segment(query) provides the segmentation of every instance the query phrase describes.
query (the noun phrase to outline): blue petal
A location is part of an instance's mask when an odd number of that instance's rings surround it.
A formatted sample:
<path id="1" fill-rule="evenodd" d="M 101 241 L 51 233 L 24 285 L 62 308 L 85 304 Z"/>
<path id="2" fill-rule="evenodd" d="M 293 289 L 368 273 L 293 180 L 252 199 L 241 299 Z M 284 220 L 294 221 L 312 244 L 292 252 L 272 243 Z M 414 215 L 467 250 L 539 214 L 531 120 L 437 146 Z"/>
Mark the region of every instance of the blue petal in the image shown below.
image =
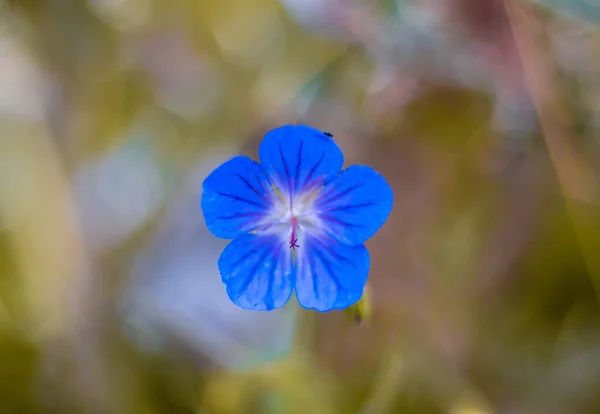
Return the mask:
<path id="1" fill-rule="evenodd" d="M 289 300 L 293 287 L 292 262 L 290 250 L 277 234 L 246 234 L 232 241 L 224 250 L 218 261 L 218 265 L 222 280 L 226 285 L 227 293 L 232 301 L 241 308 L 252 310 L 271 310 L 281 307 Z"/>
<path id="2" fill-rule="evenodd" d="M 238 156 L 224 163 L 209 175 L 203 183 L 203 192 L 201 204 L 206 224 L 211 233 L 217 237 L 232 239 L 259 227 L 263 219 L 271 206 L 274 195 L 271 184 L 266 173 L 261 165 L 245 156 Z"/>
<path id="3" fill-rule="evenodd" d="M 325 133 L 311 127 L 287 125 L 275 129 L 266 134 L 259 148 L 259 156 L 262 164 L 271 177 L 272 181 L 279 190 L 287 194 L 293 202 L 294 195 L 304 190 L 319 188 L 326 179 L 338 173 L 343 165 L 343 154 L 333 140 Z"/>
<path id="4" fill-rule="evenodd" d="M 325 224 L 327 233 L 343 244 L 354 245 L 362 244 L 376 232 L 384 223 L 392 210 L 393 202 L 393 193 L 391 188 L 384 177 L 368 166 L 353 166 L 346 169 L 325 184 L 324 188 L 318 193 L 314 206 L 315 212 Z"/>
<path id="5" fill-rule="evenodd" d="M 368 251 L 364 245 L 354 246 L 343 245 L 326 236 L 316 237 L 306 234 L 298 251 L 295 274 L 297 299 L 301 306 L 308 309 L 315 309 L 319 311 L 328 311 L 334 309 L 343 309 L 356 303 L 361 297 L 366 283 L 370 265 L 370 257 Z"/>

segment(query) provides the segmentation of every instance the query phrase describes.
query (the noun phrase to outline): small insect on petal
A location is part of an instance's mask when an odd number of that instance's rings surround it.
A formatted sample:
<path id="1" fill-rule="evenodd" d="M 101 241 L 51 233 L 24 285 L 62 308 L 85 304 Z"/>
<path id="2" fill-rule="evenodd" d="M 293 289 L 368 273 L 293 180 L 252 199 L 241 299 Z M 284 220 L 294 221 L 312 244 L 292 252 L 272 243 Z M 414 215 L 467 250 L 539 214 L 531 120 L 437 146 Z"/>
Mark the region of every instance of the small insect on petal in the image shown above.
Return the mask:
<path id="1" fill-rule="evenodd" d="M 325 135 L 329 137 L 334 137 L 334 135 L 330 132 L 324 132 Z"/>
<path id="2" fill-rule="evenodd" d="M 369 285 L 367 284 L 364 291 L 362 298 L 355 304 L 345 309 L 344 312 L 347 318 L 351 321 L 359 325 L 364 325 L 370 321 L 372 312 L 372 305 L 370 296 L 369 291 Z"/>

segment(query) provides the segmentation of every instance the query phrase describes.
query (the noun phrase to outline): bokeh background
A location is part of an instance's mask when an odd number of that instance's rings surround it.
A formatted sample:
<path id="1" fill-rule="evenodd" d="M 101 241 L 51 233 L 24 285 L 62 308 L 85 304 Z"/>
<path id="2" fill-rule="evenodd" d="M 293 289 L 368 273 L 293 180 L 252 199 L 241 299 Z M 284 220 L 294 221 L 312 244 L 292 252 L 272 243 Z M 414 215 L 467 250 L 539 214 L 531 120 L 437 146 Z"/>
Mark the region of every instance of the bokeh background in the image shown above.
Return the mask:
<path id="1" fill-rule="evenodd" d="M 600 3 L 592 0 L 0 0 L 0 413 L 181 414 L 386 414 L 600 414 Z M 215 264 L 226 242 L 208 234 L 199 205 L 202 179 L 225 159 L 242 152 L 254 158 L 264 132 L 288 123 L 304 123 L 333 133 L 349 164 L 370 164 L 387 177 L 395 192 L 395 207 L 387 223 L 368 243 L 373 262 L 362 325 L 346 312 L 319 313 L 301 310 L 293 300 L 277 312 L 244 312 L 228 301 Z"/>

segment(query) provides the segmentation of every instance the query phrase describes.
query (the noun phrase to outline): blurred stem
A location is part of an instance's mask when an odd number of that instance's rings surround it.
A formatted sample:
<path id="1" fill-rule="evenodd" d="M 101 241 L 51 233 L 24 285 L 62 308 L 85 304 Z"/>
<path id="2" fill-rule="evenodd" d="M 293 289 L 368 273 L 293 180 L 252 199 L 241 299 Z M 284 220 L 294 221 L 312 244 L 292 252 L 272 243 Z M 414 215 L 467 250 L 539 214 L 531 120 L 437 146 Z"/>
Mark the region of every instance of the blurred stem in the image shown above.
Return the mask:
<path id="1" fill-rule="evenodd" d="M 375 377 L 372 382 L 370 395 L 359 412 L 361 414 L 374 414 L 390 412 L 393 406 L 394 401 L 397 397 L 399 391 L 405 385 L 406 371 L 406 367 L 401 355 L 401 350 L 398 348 L 391 348 L 388 358 L 383 358 Z"/>
<path id="2" fill-rule="evenodd" d="M 565 107 L 562 105 L 557 87 L 558 83 L 557 75 L 554 65 L 543 41 L 537 34 L 544 32 L 544 27 L 528 8 L 517 0 L 505 0 L 504 2 L 511 28 L 522 64 L 526 83 L 537 112 L 548 151 L 560 184 L 565 196 L 582 201 L 595 201 L 597 188 L 594 182 L 593 174 L 584 157 L 574 145 L 574 132 Z"/>
<path id="3" fill-rule="evenodd" d="M 570 218 L 590 276 L 600 297 L 600 287 L 598 277 L 593 273 L 600 268 L 600 255 L 597 255 L 596 247 L 600 237 L 593 227 L 600 225 L 596 212 L 598 207 L 598 186 L 592 170 L 582 152 L 575 145 L 575 134 L 571 125 L 566 108 L 562 105 L 558 88 L 559 83 L 556 68 L 543 37 L 544 28 L 538 17 L 532 11 L 529 6 L 518 0 L 504 0 L 505 9 L 523 67 L 525 82 L 535 106 L 549 155 L 558 179 L 558 183 L 565 198 L 566 208 Z"/>
<path id="4" fill-rule="evenodd" d="M 294 344 L 293 355 L 294 359 L 307 360 L 313 353 L 315 329 L 315 318 L 317 314 L 315 311 L 309 311 L 301 308 L 295 300 L 293 304 L 297 309 L 294 310 L 298 312 L 297 325 Z"/>

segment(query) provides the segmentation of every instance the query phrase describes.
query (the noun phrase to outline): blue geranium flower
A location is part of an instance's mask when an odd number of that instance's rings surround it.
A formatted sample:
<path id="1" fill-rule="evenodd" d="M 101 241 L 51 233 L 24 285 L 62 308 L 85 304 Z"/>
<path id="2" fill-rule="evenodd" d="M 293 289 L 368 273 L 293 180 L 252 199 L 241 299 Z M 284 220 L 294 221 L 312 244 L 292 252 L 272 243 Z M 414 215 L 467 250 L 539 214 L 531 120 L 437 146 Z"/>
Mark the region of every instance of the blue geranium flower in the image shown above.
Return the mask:
<path id="1" fill-rule="evenodd" d="M 265 135 L 259 149 L 260 164 L 244 156 L 238 156 L 224 163 L 209 175 L 203 183 L 202 208 L 208 229 L 217 237 L 234 240 L 225 248 L 218 261 L 218 266 L 229 297 L 239 307 L 251 310 L 271 310 L 283 306 L 289 299 L 294 289 L 301 307 L 323 311 L 346 308 L 361 299 L 370 267 L 370 256 L 363 243 L 375 233 L 387 219 L 393 204 L 393 192 L 384 178 L 368 166 L 352 166 L 340 171 L 343 164 L 343 154 L 329 134 L 310 127 L 289 125 L 274 129 Z"/>

